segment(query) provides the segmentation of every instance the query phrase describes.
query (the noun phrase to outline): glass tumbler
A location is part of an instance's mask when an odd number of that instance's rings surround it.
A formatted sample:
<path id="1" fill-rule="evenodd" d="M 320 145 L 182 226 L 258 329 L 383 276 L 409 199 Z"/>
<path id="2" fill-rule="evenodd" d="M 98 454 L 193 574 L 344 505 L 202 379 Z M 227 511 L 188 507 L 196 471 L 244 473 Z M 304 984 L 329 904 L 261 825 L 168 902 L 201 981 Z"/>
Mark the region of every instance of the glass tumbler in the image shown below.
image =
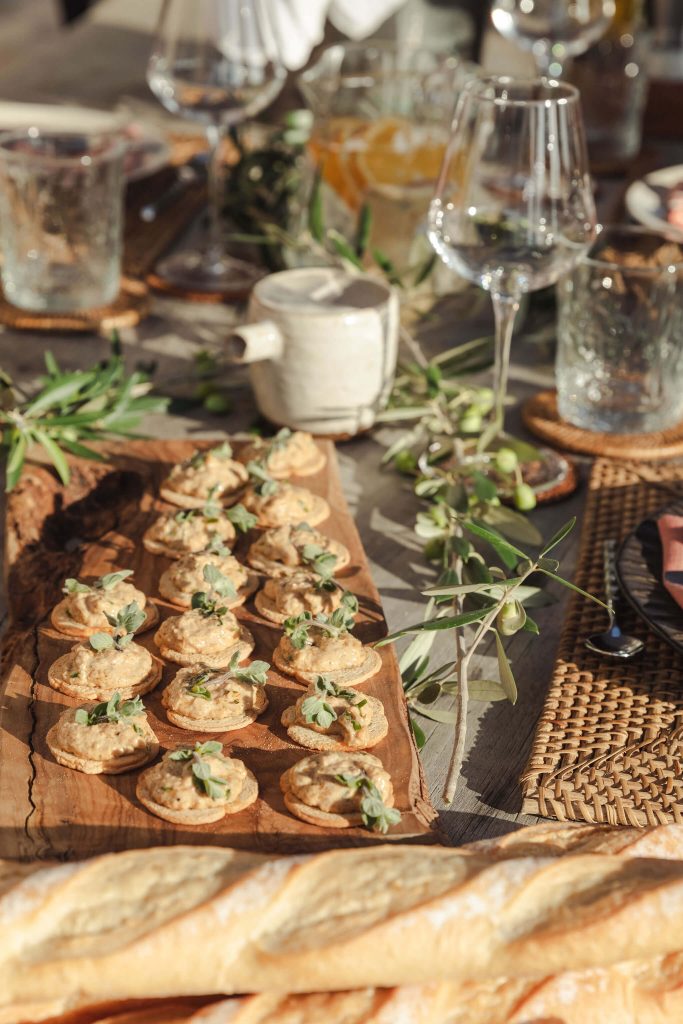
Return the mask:
<path id="1" fill-rule="evenodd" d="M 556 373 L 559 412 L 564 420 L 589 431 L 616 433 L 643 433 L 667 429 L 683 419 L 683 253 L 679 245 L 657 232 L 634 227 L 613 226 L 603 228 L 591 250 L 558 285 L 558 342 Z"/>
<path id="2" fill-rule="evenodd" d="M 19 308 L 38 312 L 65 313 L 105 306 L 117 296 L 120 286 L 123 208 L 123 159 L 126 147 L 123 139 L 114 135 L 91 135 L 42 132 L 35 129 L 0 136 L 0 246 L 3 258 L 1 276 L 6 299 Z"/>

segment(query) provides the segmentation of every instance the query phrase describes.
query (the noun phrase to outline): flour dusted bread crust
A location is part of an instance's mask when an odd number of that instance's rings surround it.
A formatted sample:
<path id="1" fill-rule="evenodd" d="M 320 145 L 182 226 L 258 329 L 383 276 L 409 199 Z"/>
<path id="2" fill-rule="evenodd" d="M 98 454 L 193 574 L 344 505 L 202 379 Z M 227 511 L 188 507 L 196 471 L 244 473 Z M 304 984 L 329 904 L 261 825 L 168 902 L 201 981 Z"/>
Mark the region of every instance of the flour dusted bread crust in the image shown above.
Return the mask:
<path id="1" fill-rule="evenodd" d="M 164 621 L 155 635 L 155 641 L 163 658 L 183 666 L 200 665 L 218 669 L 227 667 L 235 655 L 243 662 L 254 649 L 255 643 L 251 632 L 239 622 L 229 610 L 223 615 L 206 615 L 199 609 L 193 609 L 176 616 L 172 616 Z"/>
<path id="2" fill-rule="evenodd" d="M 124 699 L 147 694 L 158 685 L 162 675 L 162 663 L 145 648 L 133 642 L 121 650 L 111 647 L 97 651 L 87 644 L 75 644 L 67 654 L 57 659 L 48 669 L 48 683 L 53 689 L 80 700 L 107 700 L 117 691 Z"/>
<path id="3" fill-rule="evenodd" d="M 285 479 L 291 476 L 306 476 L 314 474 L 323 469 L 326 463 L 326 457 L 315 442 L 311 434 L 303 431 L 291 431 L 284 428 L 273 438 L 256 438 L 241 450 L 239 457 L 245 464 L 251 461 L 263 462 L 270 476 L 275 479 Z"/>
<path id="4" fill-rule="evenodd" d="M 248 487 L 244 494 L 242 503 L 248 511 L 257 516 L 258 526 L 262 528 L 272 528 L 290 524 L 305 522 L 312 526 L 319 524 L 329 517 L 330 509 L 326 500 L 307 489 L 282 482 L 274 493 L 260 494 L 258 490 L 252 486 Z"/>
<path id="5" fill-rule="evenodd" d="M 53 1004 L 155 996 L 228 994 L 249 991 L 339 991 L 399 985 L 498 983 L 500 979 L 524 979 L 528 998 L 553 976 L 666 957 L 650 977 L 661 1004 L 683 992 L 683 860 L 589 854 L 500 858 L 456 849 L 382 844 L 375 847 L 279 858 L 216 847 L 166 847 L 106 855 L 75 864 L 0 867 L 0 912 L 5 928 L 0 949 L 0 1005 L 10 1021 L 9 1007 L 25 1004 L 29 995 Z"/>
<path id="6" fill-rule="evenodd" d="M 159 750 L 158 740 L 147 720 L 144 709 L 134 715 L 122 717 L 117 721 L 104 720 L 91 724 L 79 722 L 77 712 L 92 713 L 97 705 L 85 705 L 80 708 L 66 708 L 47 734 L 46 742 L 56 761 L 63 766 L 88 774 L 120 774 L 142 766 L 155 758 Z"/>
<path id="7" fill-rule="evenodd" d="M 254 776 L 239 759 L 225 757 L 219 752 L 207 754 L 201 758 L 201 763 L 210 775 L 211 791 L 203 789 L 201 781 L 193 772 L 196 763 L 191 757 L 187 760 L 174 760 L 175 752 L 168 751 L 160 762 L 142 772 L 137 783 L 136 794 L 141 803 L 155 815 L 174 824 L 189 825 L 209 824 L 220 820 L 228 814 L 237 813 L 254 803 L 258 796 L 258 786 Z"/>
<path id="8" fill-rule="evenodd" d="M 205 565 L 214 565 L 233 585 L 237 595 L 233 598 L 225 598 L 223 602 L 228 609 L 241 606 L 257 588 L 259 583 L 258 577 L 247 569 L 231 554 L 222 555 L 209 552 L 186 553 L 176 560 L 159 578 L 159 593 L 173 604 L 183 608 L 190 608 L 193 594 L 206 589 L 203 571 Z"/>
<path id="9" fill-rule="evenodd" d="M 306 546 L 312 545 L 334 555 L 337 561 L 334 570 L 335 575 L 349 565 L 351 559 L 348 549 L 339 542 L 326 536 L 313 528 L 307 523 L 295 523 L 264 530 L 251 545 L 247 554 L 247 561 L 255 569 L 272 578 L 283 576 L 305 566 L 303 551 Z"/>

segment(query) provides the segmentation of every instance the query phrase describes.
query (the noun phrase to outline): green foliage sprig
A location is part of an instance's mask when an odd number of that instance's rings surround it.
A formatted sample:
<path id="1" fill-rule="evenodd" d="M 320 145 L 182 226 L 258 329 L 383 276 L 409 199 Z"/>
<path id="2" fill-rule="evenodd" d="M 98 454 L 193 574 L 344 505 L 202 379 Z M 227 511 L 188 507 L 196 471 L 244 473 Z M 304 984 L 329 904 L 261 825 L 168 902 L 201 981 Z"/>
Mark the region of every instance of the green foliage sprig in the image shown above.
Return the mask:
<path id="1" fill-rule="evenodd" d="M 362 821 L 366 828 L 386 834 L 391 827 L 399 823 L 401 819 L 401 813 L 395 808 L 387 807 L 383 800 L 379 791 L 375 785 L 367 775 L 362 772 L 356 775 L 345 773 L 334 776 L 336 781 L 352 790 L 361 792 L 360 808 Z"/>
<path id="2" fill-rule="evenodd" d="M 200 793 L 205 794 L 213 799 L 229 799 L 230 793 L 227 780 L 214 776 L 208 758 L 212 757 L 224 760 L 222 753 L 222 744 L 217 741 L 207 741 L 202 743 L 197 741 L 193 747 L 181 747 L 169 755 L 170 760 L 182 762 L 190 762 L 194 785 Z"/>
<path id="3" fill-rule="evenodd" d="M 122 570 L 112 573 L 106 574 L 96 580 L 91 584 L 86 584 L 76 579 L 68 578 L 65 580 L 62 592 L 67 595 L 72 595 L 78 593 L 91 593 L 101 591 L 106 593 L 111 590 L 119 583 L 133 575 L 133 570 Z"/>
<path id="4" fill-rule="evenodd" d="M 344 699 L 360 710 L 367 704 L 367 700 L 356 692 L 338 686 L 325 676 L 321 674 L 314 685 L 314 693 L 303 700 L 301 706 L 301 711 L 307 723 L 314 723 L 323 728 L 328 728 L 338 717 L 336 712 L 329 702 L 330 697 Z M 353 727 L 356 732 L 361 729 L 361 725 L 352 718 Z"/>
<path id="5" fill-rule="evenodd" d="M 140 697 L 136 697 L 122 701 L 120 692 L 115 692 L 108 701 L 97 704 L 89 711 L 83 708 L 76 709 L 73 720 L 80 725 L 91 726 L 108 723 L 114 724 L 143 715 L 146 709 Z"/>
<path id="6" fill-rule="evenodd" d="M 206 700 L 213 700 L 213 695 L 209 686 L 228 680 L 233 679 L 255 686 L 265 686 L 270 665 L 266 662 L 257 660 L 246 666 L 239 666 L 239 653 L 235 653 L 226 670 L 208 670 L 200 672 L 189 679 L 186 688 L 189 693 Z"/>
<path id="7" fill-rule="evenodd" d="M 89 638 L 90 646 L 97 652 L 109 649 L 123 651 L 134 639 L 136 630 L 144 623 L 146 616 L 144 611 L 139 608 L 138 604 L 134 601 L 120 609 L 115 616 L 105 613 L 107 620 L 114 630 L 113 635 L 102 632 L 93 633 Z"/>
<path id="8" fill-rule="evenodd" d="M 199 591 L 194 593 L 191 600 L 192 609 L 198 610 L 203 617 L 216 617 L 221 621 L 228 611 L 227 606 L 219 604 L 222 599 L 234 601 L 237 595 L 234 585 L 230 579 L 226 576 L 213 564 L 204 564 L 202 576 L 209 587 L 208 591 Z"/>
<path id="9" fill-rule="evenodd" d="M 149 395 L 151 385 L 147 376 L 139 370 L 127 375 L 118 340 L 114 335 L 111 357 L 89 369 L 69 372 L 62 371 L 50 351 L 45 354 L 46 374 L 41 378 L 39 391 L 34 396 L 20 398 L 18 390 L 6 373 L 0 371 L 0 434 L 6 455 L 6 490 L 11 491 L 16 485 L 24 467 L 29 447 L 34 444 L 43 449 L 63 484 L 69 483 L 70 473 L 66 453 L 102 462 L 103 456 L 89 445 L 93 442 L 120 437 L 133 437 L 143 414 L 165 411 L 168 400 Z"/>
<path id="10" fill-rule="evenodd" d="M 355 624 L 355 615 L 358 610 L 358 602 L 354 595 L 346 591 L 342 597 L 342 604 L 329 616 L 323 613 L 314 616 L 309 612 L 304 612 L 299 615 L 286 619 L 283 625 L 283 630 L 294 649 L 302 649 L 311 642 L 310 631 L 316 631 L 327 637 L 337 637 L 349 632 Z"/>

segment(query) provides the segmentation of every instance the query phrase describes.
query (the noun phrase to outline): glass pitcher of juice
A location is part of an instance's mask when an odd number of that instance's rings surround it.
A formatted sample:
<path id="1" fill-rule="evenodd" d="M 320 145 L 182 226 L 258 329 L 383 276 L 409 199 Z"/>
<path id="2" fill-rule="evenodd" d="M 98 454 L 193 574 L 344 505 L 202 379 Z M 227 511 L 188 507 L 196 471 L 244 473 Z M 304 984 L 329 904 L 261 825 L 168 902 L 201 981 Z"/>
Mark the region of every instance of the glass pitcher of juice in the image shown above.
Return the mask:
<path id="1" fill-rule="evenodd" d="M 310 161 L 319 169 L 325 192 L 325 210 L 328 223 L 347 235 L 364 204 L 369 207 L 372 219 L 370 249 L 379 249 L 400 272 L 409 269 L 445 151 L 453 109 L 464 82 L 474 73 L 474 66 L 455 57 L 389 43 L 342 43 L 326 49 L 315 64 L 298 78 L 301 92 L 315 115 L 309 146 Z"/>

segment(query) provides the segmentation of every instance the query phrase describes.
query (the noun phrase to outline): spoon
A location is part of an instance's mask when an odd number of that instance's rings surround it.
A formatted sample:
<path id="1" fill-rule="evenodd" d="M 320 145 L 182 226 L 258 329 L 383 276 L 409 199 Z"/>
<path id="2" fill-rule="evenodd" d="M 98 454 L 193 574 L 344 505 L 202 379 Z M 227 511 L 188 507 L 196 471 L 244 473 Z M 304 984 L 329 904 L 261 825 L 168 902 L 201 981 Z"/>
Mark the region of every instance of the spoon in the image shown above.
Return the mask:
<path id="1" fill-rule="evenodd" d="M 589 636 L 584 642 L 586 648 L 598 654 L 609 657 L 627 659 L 639 654 L 644 648 L 644 642 L 638 638 L 632 636 L 624 635 L 616 619 L 615 605 L 619 598 L 615 560 L 616 542 L 611 539 L 604 542 L 603 553 L 606 602 L 609 619 L 609 625 L 606 631 Z"/>

